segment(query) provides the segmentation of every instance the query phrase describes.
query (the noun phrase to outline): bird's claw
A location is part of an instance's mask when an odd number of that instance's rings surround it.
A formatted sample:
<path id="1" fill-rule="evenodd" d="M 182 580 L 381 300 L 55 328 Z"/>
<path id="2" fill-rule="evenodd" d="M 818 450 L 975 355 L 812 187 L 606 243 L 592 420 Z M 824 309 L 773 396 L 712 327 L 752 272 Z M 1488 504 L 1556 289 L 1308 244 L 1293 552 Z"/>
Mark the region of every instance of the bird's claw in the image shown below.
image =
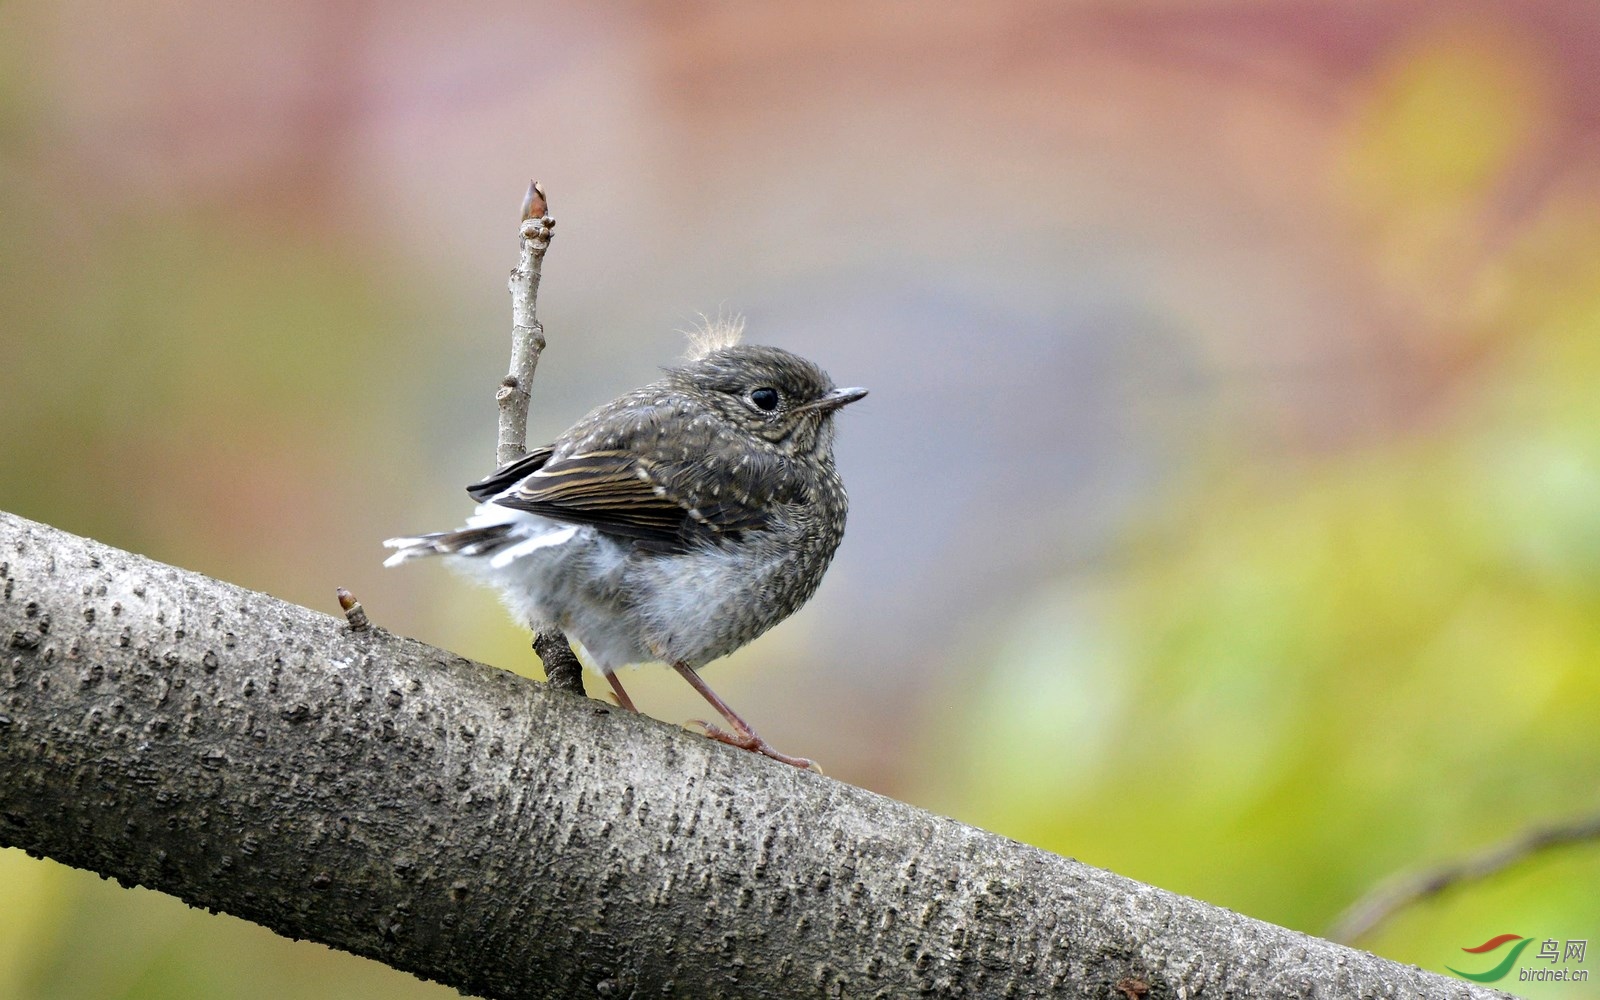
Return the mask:
<path id="1" fill-rule="evenodd" d="M 779 752 L 753 731 L 731 732 L 703 720 L 695 719 L 685 723 L 684 728 L 716 741 L 765 756 L 784 763 L 822 775 L 824 771 L 816 762 L 806 758 L 792 756 Z"/>

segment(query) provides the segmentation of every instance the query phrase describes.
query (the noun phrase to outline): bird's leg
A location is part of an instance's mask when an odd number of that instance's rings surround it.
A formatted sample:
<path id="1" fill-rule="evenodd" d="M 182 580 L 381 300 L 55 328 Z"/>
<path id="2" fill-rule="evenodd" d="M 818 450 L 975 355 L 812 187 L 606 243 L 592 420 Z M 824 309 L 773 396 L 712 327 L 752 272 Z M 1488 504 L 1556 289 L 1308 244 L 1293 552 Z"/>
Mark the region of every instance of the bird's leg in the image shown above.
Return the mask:
<path id="1" fill-rule="evenodd" d="M 638 711 L 613 671 L 606 670 L 603 675 L 611 687 L 620 706 L 625 709 L 636 714 Z"/>
<path id="2" fill-rule="evenodd" d="M 732 733 L 700 720 L 695 721 L 707 737 L 727 744 L 761 754 L 790 765 L 821 773 L 821 769 L 812 760 L 787 755 L 779 752 L 758 735 L 744 720 L 727 705 L 692 668 L 682 661 L 675 661 L 673 668 L 724 717 L 732 728 Z"/>

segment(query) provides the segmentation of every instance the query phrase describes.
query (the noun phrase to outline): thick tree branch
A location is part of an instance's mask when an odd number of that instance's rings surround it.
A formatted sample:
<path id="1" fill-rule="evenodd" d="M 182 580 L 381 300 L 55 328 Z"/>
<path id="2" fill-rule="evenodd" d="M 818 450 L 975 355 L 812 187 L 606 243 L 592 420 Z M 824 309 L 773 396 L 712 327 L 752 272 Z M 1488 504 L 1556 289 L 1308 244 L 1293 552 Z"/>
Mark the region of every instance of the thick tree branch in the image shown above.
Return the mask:
<path id="1" fill-rule="evenodd" d="M 1118 995 L 1296 997 L 1485 997 L 1497 994 L 1179 897 L 653 721 L 559 692 L 372 627 L 354 632 L 343 621 L 0 513 L 0 842 L 256 921 L 282 934 L 324 942 L 486 997 L 828 997 Z"/>

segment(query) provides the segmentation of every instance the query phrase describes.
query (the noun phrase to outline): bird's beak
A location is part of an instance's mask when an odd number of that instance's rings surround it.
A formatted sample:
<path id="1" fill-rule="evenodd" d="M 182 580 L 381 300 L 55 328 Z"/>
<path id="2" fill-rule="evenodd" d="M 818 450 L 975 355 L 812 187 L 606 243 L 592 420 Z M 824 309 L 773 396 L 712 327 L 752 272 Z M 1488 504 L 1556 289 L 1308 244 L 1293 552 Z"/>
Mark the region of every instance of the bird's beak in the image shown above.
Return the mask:
<path id="1" fill-rule="evenodd" d="M 814 401 L 805 405 L 805 409 L 814 409 L 826 414 L 865 397 L 868 393 L 867 388 L 855 387 L 836 389 Z"/>

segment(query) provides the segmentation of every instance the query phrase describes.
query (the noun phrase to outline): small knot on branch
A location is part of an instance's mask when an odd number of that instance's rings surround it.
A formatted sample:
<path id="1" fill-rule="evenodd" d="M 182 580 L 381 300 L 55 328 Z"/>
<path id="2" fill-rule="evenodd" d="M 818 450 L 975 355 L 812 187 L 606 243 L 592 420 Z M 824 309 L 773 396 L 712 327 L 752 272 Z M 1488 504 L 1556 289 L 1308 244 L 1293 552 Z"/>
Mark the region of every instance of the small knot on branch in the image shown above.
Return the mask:
<path id="1" fill-rule="evenodd" d="M 547 216 L 540 219 L 528 220 L 522 223 L 520 234 L 522 238 L 528 245 L 528 249 L 536 256 L 542 256 L 547 249 L 553 233 L 554 220 Z"/>
<path id="2" fill-rule="evenodd" d="M 345 615 L 348 626 L 352 631 L 364 631 L 370 627 L 370 622 L 361 604 L 348 589 L 339 586 L 336 590 L 336 596 L 339 604 Z"/>
<path id="3" fill-rule="evenodd" d="M 1116 989 L 1121 991 L 1128 1000 L 1140 1000 L 1151 991 L 1150 985 L 1142 979 L 1132 977 L 1128 977 L 1121 980 L 1115 985 Z"/>

